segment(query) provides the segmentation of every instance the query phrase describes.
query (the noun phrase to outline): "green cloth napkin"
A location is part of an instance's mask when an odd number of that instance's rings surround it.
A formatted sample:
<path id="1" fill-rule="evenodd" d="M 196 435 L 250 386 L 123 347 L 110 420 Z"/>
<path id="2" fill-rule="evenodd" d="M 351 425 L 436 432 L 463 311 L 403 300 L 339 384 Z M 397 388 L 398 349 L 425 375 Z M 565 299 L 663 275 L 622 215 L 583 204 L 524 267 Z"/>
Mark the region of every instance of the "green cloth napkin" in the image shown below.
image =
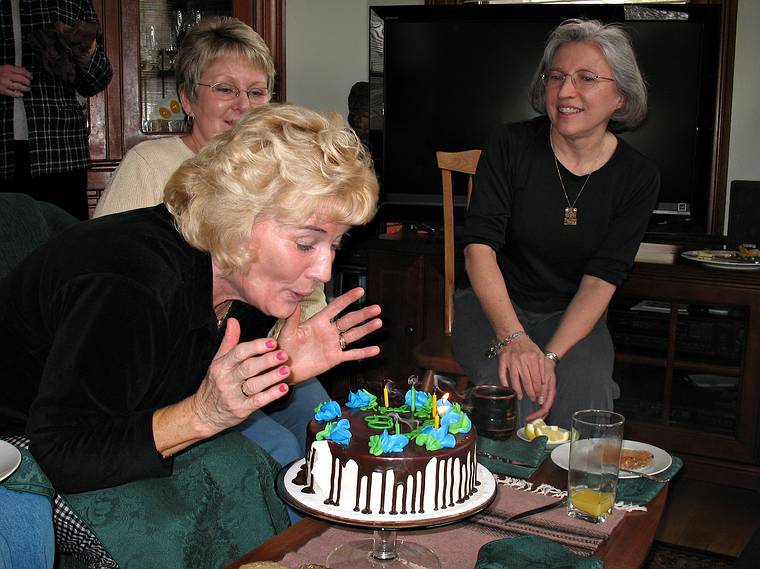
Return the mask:
<path id="1" fill-rule="evenodd" d="M 17 447 L 21 454 L 22 459 L 20 464 L 16 471 L 3 481 L 2 485 L 11 490 L 19 492 L 28 492 L 43 495 L 49 498 L 52 504 L 55 495 L 55 491 L 50 481 L 37 464 L 35 460 L 27 449 Z"/>
<path id="2" fill-rule="evenodd" d="M 520 478 L 529 478 L 541 464 L 546 457 L 545 448 L 548 439 L 544 436 L 537 437 L 531 441 L 526 441 L 519 439 L 499 440 L 478 436 L 478 461 L 493 473 Z M 530 466 L 522 466 L 506 462 L 493 457 L 497 457 L 514 460 Z"/>
<path id="3" fill-rule="evenodd" d="M 621 501 L 627 504 L 641 505 L 645 505 L 655 497 L 662 489 L 665 485 L 665 482 L 660 483 L 641 477 L 630 479 L 621 479 L 618 484 L 616 500 Z M 665 471 L 656 475 L 665 479 L 670 480 L 679 472 L 683 465 L 683 461 L 678 457 L 672 455 L 672 465 Z"/>
<path id="4" fill-rule="evenodd" d="M 602 569 L 604 566 L 602 560 L 581 557 L 576 555 L 563 546 L 550 540 L 534 536 L 519 536 L 521 537 L 499 539 L 489 542 L 480 549 L 475 569 Z"/>

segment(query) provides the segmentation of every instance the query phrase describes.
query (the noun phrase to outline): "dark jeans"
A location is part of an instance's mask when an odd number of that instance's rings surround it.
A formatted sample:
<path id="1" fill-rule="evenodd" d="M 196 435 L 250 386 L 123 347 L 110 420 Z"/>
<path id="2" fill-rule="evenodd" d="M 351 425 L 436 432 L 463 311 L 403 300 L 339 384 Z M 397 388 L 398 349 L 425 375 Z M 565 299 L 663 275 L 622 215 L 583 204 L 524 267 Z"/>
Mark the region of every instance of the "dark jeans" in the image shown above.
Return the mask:
<path id="1" fill-rule="evenodd" d="M 36 177 L 32 177 L 30 173 L 29 154 L 28 142 L 14 141 L 15 161 L 15 173 L 13 179 L 3 180 L 0 184 L 1 191 L 27 194 L 37 200 L 54 204 L 82 220 L 86 220 L 89 216 L 87 198 L 87 170 L 78 170 Z"/>
<path id="2" fill-rule="evenodd" d="M 620 396 L 619 388 L 612 378 L 614 359 L 614 349 L 611 337 L 604 320 L 600 320 L 588 335 L 576 344 L 562 359 L 556 369 L 557 381 L 557 397 L 546 422 L 569 429 L 573 412 L 582 409 L 594 409 L 613 410 L 613 400 Z M 457 290 L 455 297 L 455 317 L 452 341 L 454 355 L 473 384 L 498 384 L 498 358 L 488 359 L 484 354 L 495 336 L 492 327 L 482 310 L 473 289 Z M 512 303 L 527 334 L 542 349 L 549 342 L 562 317 L 563 311 L 546 314 L 532 313 Z M 524 396 L 516 405 L 517 427 L 524 425 L 526 416 L 541 407 Z"/>

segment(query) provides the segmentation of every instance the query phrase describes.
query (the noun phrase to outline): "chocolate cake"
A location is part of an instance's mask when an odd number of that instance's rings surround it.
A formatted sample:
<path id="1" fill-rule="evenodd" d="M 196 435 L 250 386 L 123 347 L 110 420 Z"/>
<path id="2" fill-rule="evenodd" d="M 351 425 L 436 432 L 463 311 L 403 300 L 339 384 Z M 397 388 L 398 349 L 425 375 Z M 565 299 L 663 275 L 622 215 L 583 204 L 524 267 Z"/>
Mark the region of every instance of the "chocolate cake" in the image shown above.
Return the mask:
<path id="1" fill-rule="evenodd" d="M 325 504 L 339 509 L 368 514 L 421 514 L 451 508 L 468 500 L 477 490 L 477 435 L 467 416 L 456 405 L 448 419 L 459 418 L 457 424 L 444 420 L 436 430 L 430 405 L 412 415 L 407 406 L 394 409 L 383 408 L 363 409 L 338 408 L 336 402 L 331 402 L 338 411 L 330 420 L 313 419 L 307 427 L 307 450 L 304 465 L 292 483 L 303 487 L 301 492 L 318 494 Z M 389 441 L 395 433 L 409 440 L 401 450 L 378 453 L 381 439 Z M 351 439 L 342 443 L 321 437 L 328 425 L 341 425 Z M 434 436 L 447 438 L 448 449 L 432 440 Z"/>

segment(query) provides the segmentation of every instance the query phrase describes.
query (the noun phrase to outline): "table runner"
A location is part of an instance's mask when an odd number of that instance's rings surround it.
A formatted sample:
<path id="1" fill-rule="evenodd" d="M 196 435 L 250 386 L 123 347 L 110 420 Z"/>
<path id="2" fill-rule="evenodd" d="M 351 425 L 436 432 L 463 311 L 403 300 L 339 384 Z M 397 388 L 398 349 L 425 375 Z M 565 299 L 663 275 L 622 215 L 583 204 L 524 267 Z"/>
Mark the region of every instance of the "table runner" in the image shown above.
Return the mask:
<path id="1" fill-rule="evenodd" d="M 499 484 L 497 497 L 491 507 L 467 520 L 450 526 L 418 530 L 398 530 L 399 540 L 414 542 L 427 547 L 436 552 L 441 559 L 442 569 L 461 569 L 475 566 L 480 547 L 496 539 L 520 535 L 533 535 L 563 544 L 576 554 L 590 556 L 611 533 L 626 513 L 615 510 L 605 524 L 592 524 L 567 517 L 564 507 L 505 524 L 504 519 L 511 514 L 556 501 L 556 497 L 533 491 L 522 490 Z M 337 546 L 347 542 L 372 539 L 372 530 L 356 530 L 336 526 L 329 529 L 294 552 L 289 553 L 281 560 L 284 566 L 294 569 L 308 563 L 324 564 L 330 552 Z"/>

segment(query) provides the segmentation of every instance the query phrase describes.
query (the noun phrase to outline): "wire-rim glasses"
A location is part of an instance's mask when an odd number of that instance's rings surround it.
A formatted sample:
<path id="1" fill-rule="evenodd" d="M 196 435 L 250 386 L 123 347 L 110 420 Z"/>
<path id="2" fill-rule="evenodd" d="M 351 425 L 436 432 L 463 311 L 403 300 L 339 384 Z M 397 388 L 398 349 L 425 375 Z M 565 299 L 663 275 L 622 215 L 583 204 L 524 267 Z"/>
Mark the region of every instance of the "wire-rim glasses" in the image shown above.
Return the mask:
<path id="1" fill-rule="evenodd" d="M 224 82 L 212 84 L 197 83 L 197 85 L 209 87 L 214 95 L 223 100 L 233 100 L 238 98 L 243 91 L 233 85 Z M 244 91 L 249 101 L 253 103 L 267 102 L 270 97 L 270 93 L 268 89 L 260 87 L 252 87 Z"/>
<path id="2" fill-rule="evenodd" d="M 558 89 L 562 87 L 565 83 L 566 78 L 570 78 L 574 87 L 579 90 L 589 90 L 604 81 L 608 81 L 615 82 L 614 78 L 605 77 L 586 71 L 578 71 L 568 74 L 557 71 L 551 71 L 542 74 L 542 80 L 547 88 Z"/>

